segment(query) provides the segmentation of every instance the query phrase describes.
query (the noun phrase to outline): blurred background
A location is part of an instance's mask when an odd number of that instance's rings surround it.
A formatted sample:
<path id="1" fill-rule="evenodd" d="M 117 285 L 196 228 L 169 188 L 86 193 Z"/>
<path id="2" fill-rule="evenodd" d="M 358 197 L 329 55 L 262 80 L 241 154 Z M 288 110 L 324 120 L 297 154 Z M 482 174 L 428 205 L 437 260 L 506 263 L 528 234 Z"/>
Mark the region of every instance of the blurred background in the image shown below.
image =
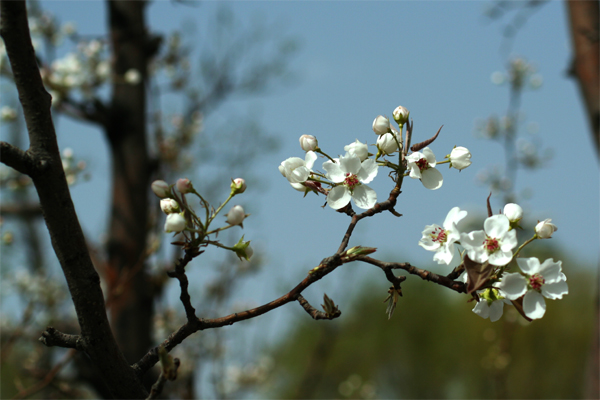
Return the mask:
<path id="1" fill-rule="evenodd" d="M 520 204 L 525 212 L 519 244 L 531 237 L 536 221 L 550 218 L 559 228 L 551 239 L 532 243 L 522 255 L 561 260 L 570 291 L 562 300 L 548 301 L 545 318 L 528 323 L 508 305 L 501 320 L 493 323 L 472 313 L 469 298 L 409 275 L 394 315 L 388 322 L 384 302 L 389 284 L 380 271 L 360 263 L 347 264 L 309 288 L 303 295 L 316 307 L 326 292 L 340 308 L 343 316 L 333 321 L 314 321 L 294 303 L 255 319 L 213 331 L 197 333 L 172 352 L 183 361 L 178 381 L 167 385 L 164 395 L 173 398 L 582 398 L 588 396 L 596 308 L 599 230 L 598 155 L 575 79 L 569 75 L 573 54 L 565 2 L 213 2 L 153 1 L 145 7 L 147 28 L 160 44 L 146 74 L 116 74 L 111 69 L 107 5 L 103 2 L 42 1 L 30 4 L 30 27 L 53 100 L 58 138 L 79 219 L 109 294 L 111 271 L 104 264 L 109 234 L 113 154 L 104 132 L 90 116 L 111 100 L 110 82 L 120 78 L 133 86 L 140 78 L 147 89 L 148 152 L 161 162 L 151 177 L 172 183 L 185 176 L 215 207 L 227 197 L 231 178 L 245 177 L 249 190 L 234 199 L 252 216 L 220 240 L 231 245 L 244 235 L 257 253 L 249 263 L 212 246 L 188 267 L 192 300 L 199 317 L 213 318 L 268 302 L 292 289 L 319 261 L 337 251 L 350 218 L 323 206 L 326 198 L 294 191 L 276 168 L 288 157 L 305 157 L 297 139 L 304 134 L 316 135 L 322 149 L 335 158 L 355 139 L 373 145 L 377 138 L 370 127 L 376 115 L 388 115 L 400 104 L 408 109 L 415 125 L 413 143 L 432 137 L 443 124 L 440 136 L 430 147 L 440 161 L 457 145 L 471 150 L 473 165 L 460 172 L 442 165 L 443 186 L 435 191 L 426 190 L 419 181 L 406 178 L 396 208 L 402 218 L 382 214 L 361 221 L 348 244 L 377 247 L 374 258 L 410 264 L 445 275 L 452 267 L 437 265 L 418 243 L 425 225 L 440 224 L 455 205 L 469 212 L 464 229 L 481 229 L 488 194 L 495 213 L 510 201 Z M 35 341 L 47 324 L 62 322 L 69 333 L 77 333 L 72 307 L 42 219 L 21 207 L 37 199 L 26 178 L 2 166 L 2 398 L 17 396 L 38 398 L 95 397 L 102 391 L 81 374 L 76 358 L 62 349 L 45 349 Z M 178 253 L 162 229 L 164 219 L 155 196 L 149 195 L 147 249 L 144 272 L 153 286 L 150 340 L 154 347 L 185 322 L 177 284 L 165 277 Z M 27 148 L 22 114 L 2 51 L 2 140 Z M 382 201 L 394 186 L 383 167 L 371 185 Z M 41 390 L 29 390 L 65 359 L 60 371 Z"/>

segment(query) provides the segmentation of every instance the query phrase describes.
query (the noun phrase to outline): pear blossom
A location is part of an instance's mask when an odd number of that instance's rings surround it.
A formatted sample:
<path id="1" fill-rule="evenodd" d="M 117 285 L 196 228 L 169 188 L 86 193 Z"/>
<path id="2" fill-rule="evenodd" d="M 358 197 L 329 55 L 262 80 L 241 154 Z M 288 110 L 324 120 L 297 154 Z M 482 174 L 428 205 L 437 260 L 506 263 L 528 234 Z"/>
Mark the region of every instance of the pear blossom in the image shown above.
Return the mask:
<path id="1" fill-rule="evenodd" d="M 301 148 L 305 151 L 314 151 L 319 148 L 318 147 L 318 142 L 315 136 L 311 135 L 302 135 L 299 140 Z"/>
<path id="2" fill-rule="evenodd" d="M 457 223 L 467 216 L 467 212 L 463 210 L 461 211 L 459 207 L 455 207 L 450 210 L 445 219 L 443 224 L 443 228 L 435 224 L 426 226 L 422 234 L 422 238 L 418 244 L 426 250 L 435 252 L 433 259 L 440 264 L 451 264 L 455 257 L 454 243 L 460 239 L 460 233 L 457 227 Z"/>
<path id="3" fill-rule="evenodd" d="M 164 228 L 165 232 L 169 233 L 172 232 L 180 232 L 184 230 L 186 226 L 186 221 L 182 214 L 183 213 L 171 213 L 173 214 L 168 214 L 166 220 Z"/>
<path id="4" fill-rule="evenodd" d="M 366 185 L 374 179 L 378 171 L 378 166 L 373 159 L 367 159 L 361 163 L 361 161 L 357 155 L 346 154 L 345 156 L 341 156 L 337 162 L 328 161 L 323 164 L 323 168 L 326 172 L 327 177 L 333 182 L 339 184 L 331 189 L 327 196 L 327 202 L 329 206 L 336 210 L 344 207 L 353 199 L 356 205 L 361 208 L 366 209 L 373 207 L 377 201 L 376 192 Z"/>
<path id="5" fill-rule="evenodd" d="M 243 222 L 246 216 L 245 212 L 242 206 L 238 205 L 236 205 L 232 207 L 230 211 L 226 214 L 227 218 L 226 222 L 232 226 L 239 225 L 243 228 Z"/>
<path id="6" fill-rule="evenodd" d="M 523 215 L 523 209 L 517 204 L 513 203 L 509 203 L 507 204 L 506 204 L 503 210 L 503 214 L 508 218 L 511 224 L 513 224 L 517 223 L 522 219 Z"/>
<path id="7" fill-rule="evenodd" d="M 296 157 L 292 157 L 287 159 L 280 164 L 279 170 L 283 176 L 287 178 L 290 183 L 301 183 L 306 181 L 310 175 L 314 163 L 317 159 L 316 153 L 312 151 L 307 151 L 304 161 L 303 159 Z"/>
<path id="8" fill-rule="evenodd" d="M 361 162 L 367 159 L 369 154 L 368 151 L 368 146 L 366 143 L 362 143 L 357 139 L 356 141 L 344 147 L 344 150 L 349 154 L 358 156 L 361 161 Z"/>
<path id="9" fill-rule="evenodd" d="M 393 117 L 396 122 L 400 125 L 404 125 L 408 120 L 409 116 L 409 112 L 406 108 L 402 106 L 398 106 L 393 112 Z"/>
<path id="10" fill-rule="evenodd" d="M 554 232 L 558 229 L 555 225 L 551 223 L 551 219 L 546 219 L 546 220 L 539 222 L 535 227 L 535 231 L 538 238 L 543 239 L 551 238 Z"/>
<path id="11" fill-rule="evenodd" d="M 129 69 L 124 75 L 124 79 L 128 84 L 135 85 L 141 82 L 142 78 L 140 73 L 138 70 L 134 69 Z"/>
<path id="12" fill-rule="evenodd" d="M 509 300 L 506 299 L 498 289 L 493 288 L 489 288 L 479 292 L 480 301 L 475 306 L 472 311 L 476 314 L 485 319 L 489 318 L 492 323 L 499 320 L 503 313 L 503 308 L 504 304 L 511 304 Z"/>
<path id="13" fill-rule="evenodd" d="M 443 178 L 441 173 L 435 168 L 436 164 L 436 160 L 435 156 L 429 147 L 425 147 L 422 152 L 414 152 L 405 158 L 408 162 L 407 166 L 410 171 L 409 176 L 414 179 L 420 179 L 424 186 L 428 189 L 434 190 L 440 188 L 443 183 Z"/>
<path id="14" fill-rule="evenodd" d="M 484 230 L 470 232 L 469 234 L 461 233 L 461 245 L 465 248 L 470 259 L 476 262 L 481 263 L 488 261 L 490 265 L 501 266 L 508 264 L 511 260 L 513 255 L 511 250 L 517 246 L 516 230 L 510 230 L 510 220 L 504 215 L 500 214 L 487 218 L 484 222 Z"/>
<path id="15" fill-rule="evenodd" d="M 151 184 L 151 188 L 154 193 L 160 198 L 166 198 L 171 196 L 170 188 L 169 186 L 165 181 L 161 180 L 156 180 Z"/>
<path id="16" fill-rule="evenodd" d="M 374 119 L 372 128 L 375 133 L 379 135 L 382 135 L 391 131 L 390 128 L 390 123 L 388 118 L 384 116 L 380 115 Z"/>
<path id="17" fill-rule="evenodd" d="M 517 262 L 523 273 L 505 273 L 502 278 L 499 284 L 499 288 L 505 293 L 507 298 L 511 300 L 515 300 L 523 296 L 523 311 L 528 318 L 535 319 L 542 318 L 545 313 L 546 308 L 544 297 L 551 299 L 561 299 L 563 295 L 568 294 L 568 286 L 566 282 L 566 277 L 562 271 L 562 261 L 555 262 L 553 259 L 546 259 L 542 264 L 536 257 L 531 258 L 518 258 Z"/>
<path id="18" fill-rule="evenodd" d="M 471 165 L 471 154 L 467 148 L 458 146 L 454 148 L 449 156 L 450 163 L 450 167 L 460 170 L 464 169 Z"/>
<path id="19" fill-rule="evenodd" d="M 168 198 L 163 198 L 165 199 L 161 199 L 160 204 L 161 210 L 166 214 L 178 213 L 180 210 L 179 205 L 176 200 Z"/>
<path id="20" fill-rule="evenodd" d="M 377 147 L 383 155 L 390 155 L 397 151 L 398 151 L 398 142 L 393 133 L 385 133 L 387 134 L 380 135 L 377 140 Z"/>
<path id="21" fill-rule="evenodd" d="M 244 193 L 247 187 L 247 186 L 244 179 L 242 178 L 237 178 L 232 180 L 232 182 L 230 186 L 233 193 L 234 194 L 239 194 Z"/>
<path id="22" fill-rule="evenodd" d="M 176 187 L 179 192 L 183 194 L 188 193 L 192 193 L 194 190 L 193 186 L 190 180 L 186 178 L 180 178 L 176 183 Z"/>

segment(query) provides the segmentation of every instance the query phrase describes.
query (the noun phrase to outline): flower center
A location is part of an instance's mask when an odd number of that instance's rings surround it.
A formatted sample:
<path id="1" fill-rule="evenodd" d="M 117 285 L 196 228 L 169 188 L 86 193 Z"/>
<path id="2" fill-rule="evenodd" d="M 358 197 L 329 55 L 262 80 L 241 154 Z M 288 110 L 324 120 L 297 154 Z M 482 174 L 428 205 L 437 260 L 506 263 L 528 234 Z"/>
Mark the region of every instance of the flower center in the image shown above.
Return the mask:
<path id="1" fill-rule="evenodd" d="M 445 243 L 447 240 L 447 231 L 444 229 L 440 227 L 436 227 L 430 234 L 431 237 L 433 242 L 439 243 L 440 245 Z"/>
<path id="2" fill-rule="evenodd" d="M 344 181 L 344 185 L 346 185 L 351 191 L 355 188 L 353 187 L 360 185 L 357 175 L 346 173 L 345 175 L 346 177 Z"/>
<path id="3" fill-rule="evenodd" d="M 484 248 L 486 249 L 488 253 L 493 253 L 499 249 L 500 247 L 499 241 L 495 238 L 487 237 L 483 244 Z"/>
<path id="4" fill-rule="evenodd" d="M 422 158 L 418 160 L 417 159 L 416 164 L 421 172 L 430 168 L 429 163 L 428 163 L 426 158 Z"/>
<path id="5" fill-rule="evenodd" d="M 532 289 L 538 291 L 540 291 L 541 287 L 545 283 L 545 279 L 539 274 L 533 274 L 529 279 L 529 284 Z"/>

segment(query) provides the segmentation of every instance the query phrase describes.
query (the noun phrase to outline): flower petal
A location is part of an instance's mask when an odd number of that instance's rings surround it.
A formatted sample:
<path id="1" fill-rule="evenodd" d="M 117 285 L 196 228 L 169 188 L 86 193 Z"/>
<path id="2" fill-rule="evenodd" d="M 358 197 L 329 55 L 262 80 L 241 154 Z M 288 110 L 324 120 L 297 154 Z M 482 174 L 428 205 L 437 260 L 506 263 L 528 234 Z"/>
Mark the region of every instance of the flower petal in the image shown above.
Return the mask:
<path id="1" fill-rule="evenodd" d="M 562 261 L 555 262 L 551 257 L 551 259 L 547 259 L 540 265 L 539 272 L 544 278 L 546 284 L 554 283 L 563 280 L 561 279 L 562 275 L 561 271 L 562 267 Z"/>
<path id="2" fill-rule="evenodd" d="M 487 235 L 491 237 L 501 239 L 509 231 L 510 223 L 508 219 L 505 215 L 500 214 L 487 218 L 484 222 L 484 229 Z"/>
<path id="3" fill-rule="evenodd" d="M 542 295 L 536 291 L 533 290 L 526 293 L 523 302 L 523 309 L 526 316 L 532 319 L 538 319 L 543 317 L 545 313 L 546 309 L 546 305 L 544 299 Z"/>
<path id="4" fill-rule="evenodd" d="M 521 270 L 526 274 L 530 276 L 540 272 L 540 264 L 538 259 L 534 257 L 530 257 L 532 258 L 517 258 L 517 263 Z"/>
<path id="5" fill-rule="evenodd" d="M 435 190 L 441 187 L 443 183 L 443 176 L 438 170 L 434 168 L 430 168 L 421 172 L 421 181 L 426 188 L 431 190 Z"/>
<path id="6" fill-rule="evenodd" d="M 372 207 L 376 204 L 377 200 L 377 196 L 375 190 L 371 189 L 368 185 L 361 185 L 356 187 L 355 187 L 352 194 L 352 198 L 357 206 L 364 209 L 368 209 Z"/>
<path id="7" fill-rule="evenodd" d="M 344 181 L 345 175 L 340 166 L 339 162 L 327 161 L 323 163 L 323 168 L 326 172 L 327 178 L 334 182 L 334 183 L 338 183 Z"/>
<path id="8" fill-rule="evenodd" d="M 480 300 L 475 306 L 472 311 L 476 314 L 485 319 L 489 317 L 490 315 L 490 308 L 488 305 L 486 300 Z"/>
<path id="9" fill-rule="evenodd" d="M 489 317 L 491 322 L 494 322 L 500 319 L 503 314 L 503 308 L 504 302 L 500 300 L 496 300 L 490 305 L 489 310 Z"/>
<path id="10" fill-rule="evenodd" d="M 313 166 L 318 157 L 314 151 L 309 151 L 306 153 L 305 160 L 306 166 L 308 169 L 312 169 Z"/>
<path id="11" fill-rule="evenodd" d="M 327 202 L 330 207 L 337 210 L 344 207 L 350 202 L 351 198 L 350 192 L 346 186 L 341 185 L 335 187 L 330 190 L 327 196 Z"/>
<path id="12" fill-rule="evenodd" d="M 549 299 L 562 299 L 562 296 L 568 294 L 568 286 L 566 281 L 562 281 L 562 280 L 554 283 L 544 284 L 541 289 L 541 294 L 545 297 Z"/>
<path id="13" fill-rule="evenodd" d="M 370 183 L 376 176 L 378 172 L 378 166 L 374 159 L 367 159 L 361 163 L 361 168 L 357 174 L 358 178 L 361 183 L 366 184 Z"/>
<path id="14" fill-rule="evenodd" d="M 517 273 L 507 273 L 503 275 L 502 279 L 499 284 L 499 288 L 506 296 L 510 300 L 516 300 L 527 292 L 527 281 L 524 277 Z"/>
<path id="15" fill-rule="evenodd" d="M 348 154 L 348 155 L 344 157 L 340 157 L 340 167 L 343 172 L 357 175 L 359 173 L 361 166 L 361 161 L 356 155 L 352 155 Z"/>

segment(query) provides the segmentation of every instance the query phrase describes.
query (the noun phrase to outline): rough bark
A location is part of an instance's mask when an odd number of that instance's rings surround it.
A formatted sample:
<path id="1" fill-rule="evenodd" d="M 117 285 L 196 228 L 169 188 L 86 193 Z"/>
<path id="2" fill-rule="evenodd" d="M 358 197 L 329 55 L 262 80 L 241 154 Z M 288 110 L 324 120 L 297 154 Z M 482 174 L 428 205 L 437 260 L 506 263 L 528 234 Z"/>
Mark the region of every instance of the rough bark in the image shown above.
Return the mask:
<path id="1" fill-rule="evenodd" d="M 64 273 L 77 314 L 86 353 L 95 364 L 116 398 L 142 398 L 146 396 L 146 392 L 122 354 L 113 336 L 106 313 L 99 277 L 92 264 L 71 198 L 63 169 L 50 110 L 51 106 L 51 97 L 44 88 L 36 61 L 28 26 L 25 1 L 2 1 L 0 5 L 0 34 L 4 40 L 24 114 L 30 141 L 30 148 L 24 152 L 2 141 L 0 148 L 0 154 L 4 163 L 31 177 L 39 196 L 42 212 L 50 234 L 52 245 Z"/>

